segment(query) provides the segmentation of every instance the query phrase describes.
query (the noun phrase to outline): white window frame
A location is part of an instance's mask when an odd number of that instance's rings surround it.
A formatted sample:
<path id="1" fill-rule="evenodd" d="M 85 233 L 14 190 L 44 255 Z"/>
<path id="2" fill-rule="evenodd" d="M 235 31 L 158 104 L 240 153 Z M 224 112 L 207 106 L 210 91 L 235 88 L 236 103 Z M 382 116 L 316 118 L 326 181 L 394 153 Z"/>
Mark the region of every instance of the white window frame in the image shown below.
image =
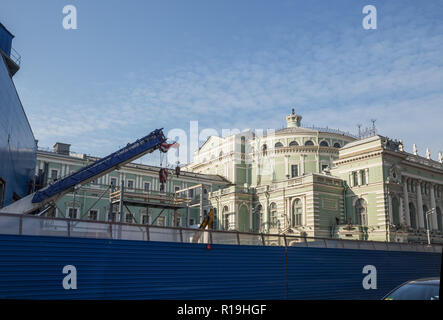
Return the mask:
<path id="1" fill-rule="evenodd" d="M 131 213 L 127 212 L 125 215 L 125 223 L 134 223 L 134 215 Z M 128 220 L 129 216 L 131 221 L 128 221 Z"/>
<path id="2" fill-rule="evenodd" d="M 300 175 L 299 172 L 299 165 L 297 164 L 291 164 L 291 168 L 290 166 L 291 172 L 291 178 L 294 178 L 299 176 Z M 294 166 L 298 169 L 295 171 L 297 171 L 296 173 L 298 174 L 294 175 L 293 174 L 293 166 Z"/>
<path id="3" fill-rule="evenodd" d="M 71 206 L 72 207 L 66 207 L 66 218 L 71 219 L 78 219 L 79 209 L 78 207 L 75 208 Z M 70 209 L 76 210 L 75 211 L 75 217 L 73 218 L 70 217 L 69 213 Z"/>
<path id="4" fill-rule="evenodd" d="M 88 219 L 94 221 L 100 220 L 99 219 L 99 210 L 97 209 L 91 209 L 90 211 L 89 209 L 88 215 Z M 91 212 L 95 212 L 96 214 L 96 219 L 91 219 Z"/>
<path id="5" fill-rule="evenodd" d="M 57 169 L 50 169 L 50 180 L 53 181 L 54 181 L 59 178 L 59 170 Z M 56 176 L 54 179 L 52 176 L 52 172 L 54 171 L 56 172 Z"/>
<path id="6" fill-rule="evenodd" d="M 135 180 L 131 179 L 127 179 L 127 183 L 126 188 L 129 190 L 135 190 Z M 129 187 L 129 183 L 132 182 L 132 187 Z"/>
<path id="7" fill-rule="evenodd" d="M 157 226 L 166 226 L 166 217 L 164 216 L 159 216 L 157 219 Z M 163 224 L 160 224 L 160 221 L 163 221 Z"/>
<path id="8" fill-rule="evenodd" d="M 114 185 L 112 186 L 117 187 L 118 185 L 118 178 L 114 177 L 110 177 L 110 185 Z M 115 180 L 115 184 L 112 184 L 112 181 Z"/>

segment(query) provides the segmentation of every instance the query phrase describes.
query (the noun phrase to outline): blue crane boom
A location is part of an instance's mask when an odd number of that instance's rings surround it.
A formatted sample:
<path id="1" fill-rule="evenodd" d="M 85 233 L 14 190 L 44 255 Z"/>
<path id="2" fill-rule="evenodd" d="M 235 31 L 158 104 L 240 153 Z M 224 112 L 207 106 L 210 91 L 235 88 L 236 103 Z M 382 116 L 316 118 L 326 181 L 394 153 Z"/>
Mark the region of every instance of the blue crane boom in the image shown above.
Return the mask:
<path id="1" fill-rule="evenodd" d="M 32 203 L 38 203 L 72 188 L 77 184 L 86 183 L 106 173 L 139 157 L 144 154 L 151 152 L 158 148 L 166 139 L 161 129 L 157 129 L 146 136 L 103 158 L 56 182 L 44 189 L 36 192 L 32 199 Z"/>
<path id="2" fill-rule="evenodd" d="M 79 170 L 32 194 L 21 199 L 6 207 L 1 209 L 0 212 L 19 213 L 23 214 L 32 212 L 41 208 L 47 203 L 51 201 L 55 201 L 59 198 L 73 190 L 76 185 L 85 184 L 118 168 L 148 153 L 150 153 L 160 148 L 164 153 L 167 149 L 161 147 L 167 140 L 161 128 L 153 131 L 146 136 L 105 157 L 100 159 L 89 165 Z"/>

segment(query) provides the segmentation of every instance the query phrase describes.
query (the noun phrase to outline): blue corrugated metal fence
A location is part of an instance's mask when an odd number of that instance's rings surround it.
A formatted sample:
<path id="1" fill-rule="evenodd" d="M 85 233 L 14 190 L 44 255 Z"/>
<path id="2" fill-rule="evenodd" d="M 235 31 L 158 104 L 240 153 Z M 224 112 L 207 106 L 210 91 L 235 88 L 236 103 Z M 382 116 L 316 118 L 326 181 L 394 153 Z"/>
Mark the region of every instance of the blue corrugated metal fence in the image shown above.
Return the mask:
<path id="1" fill-rule="evenodd" d="M 204 244 L 78 238 L 33 236 L 0 235 L 0 298 L 27 299 L 287 299 L 379 299 L 390 290 L 403 282 L 414 278 L 436 276 L 440 275 L 441 254 L 436 253 L 395 251 L 287 247 L 273 246 L 224 245 L 214 244 L 209 248 Z M 65 290 L 61 284 L 65 275 L 61 271 L 66 264 L 76 266 L 78 286 L 76 290 Z M 374 265 L 377 269 L 377 289 L 365 290 L 361 284 L 365 275 L 362 271 L 365 265 Z"/>

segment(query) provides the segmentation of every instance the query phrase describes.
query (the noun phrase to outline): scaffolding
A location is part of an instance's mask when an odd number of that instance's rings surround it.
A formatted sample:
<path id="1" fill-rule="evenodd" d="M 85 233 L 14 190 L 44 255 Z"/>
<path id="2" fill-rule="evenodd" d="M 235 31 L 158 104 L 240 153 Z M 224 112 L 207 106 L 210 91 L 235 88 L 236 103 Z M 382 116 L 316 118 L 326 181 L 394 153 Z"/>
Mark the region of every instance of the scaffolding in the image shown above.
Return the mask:
<path id="1" fill-rule="evenodd" d="M 128 188 L 124 186 L 124 181 L 122 181 L 121 186 L 111 186 L 109 193 L 110 207 L 109 209 L 110 217 L 116 212 L 113 208 L 118 207 L 117 211 L 120 215 L 120 222 L 124 222 L 125 210 L 130 213 L 133 218 L 135 216 L 129 207 L 137 207 L 146 208 L 147 213 L 150 208 L 162 209 L 150 224 L 153 225 L 162 214 L 173 211 L 173 221 L 172 225 L 176 227 L 177 218 L 176 214 L 180 208 L 186 210 L 186 227 L 190 227 L 190 208 L 199 207 L 199 224 L 204 220 L 209 211 L 210 204 L 207 198 L 207 191 L 205 184 L 199 184 L 171 192 L 149 190 L 134 188 Z M 200 190 L 200 194 L 199 199 L 195 199 L 191 193 L 192 190 Z"/>
<path id="2" fill-rule="evenodd" d="M 172 210 L 174 213 L 179 209 L 187 209 L 192 199 L 180 196 L 175 193 L 140 189 L 134 188 L 124 188 L 124 180 L 122 180 L 122 186 L 111 186 L 109 195 L 110 205 L 110 215 L 112 215 L 114 206 L 118 206 L 118 211 L 120 214 L 120 222 L 124 222 L 123 218 L 125 215 L 125 208 L 134 218 L 135 216 L 129 208 L 129 206 L 146 208 L 147 212 L 151 208 L 159 208 L 161 209 L 160 213 L 151 224 L 154 224 L 157 218 L 161 216 L 166 211 Z M 175 225 L 175 214 L 173 224 Z M 188 209 L 187 214 L 189 215 Z"/>

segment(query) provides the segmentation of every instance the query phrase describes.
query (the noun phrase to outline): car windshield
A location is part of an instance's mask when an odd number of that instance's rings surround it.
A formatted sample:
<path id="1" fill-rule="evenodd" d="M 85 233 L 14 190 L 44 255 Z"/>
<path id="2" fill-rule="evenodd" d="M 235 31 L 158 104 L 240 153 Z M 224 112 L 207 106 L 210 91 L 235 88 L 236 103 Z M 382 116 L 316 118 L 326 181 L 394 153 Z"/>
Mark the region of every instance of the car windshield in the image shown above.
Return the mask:
<path id="1" fill-rule="evenodd" d="M 434 284 L 416 283 L 409 283 L 400 287 L 392 292 L 386 297 L 385 296 L 385 300 L 439 300 L 439 286 Z"/>

